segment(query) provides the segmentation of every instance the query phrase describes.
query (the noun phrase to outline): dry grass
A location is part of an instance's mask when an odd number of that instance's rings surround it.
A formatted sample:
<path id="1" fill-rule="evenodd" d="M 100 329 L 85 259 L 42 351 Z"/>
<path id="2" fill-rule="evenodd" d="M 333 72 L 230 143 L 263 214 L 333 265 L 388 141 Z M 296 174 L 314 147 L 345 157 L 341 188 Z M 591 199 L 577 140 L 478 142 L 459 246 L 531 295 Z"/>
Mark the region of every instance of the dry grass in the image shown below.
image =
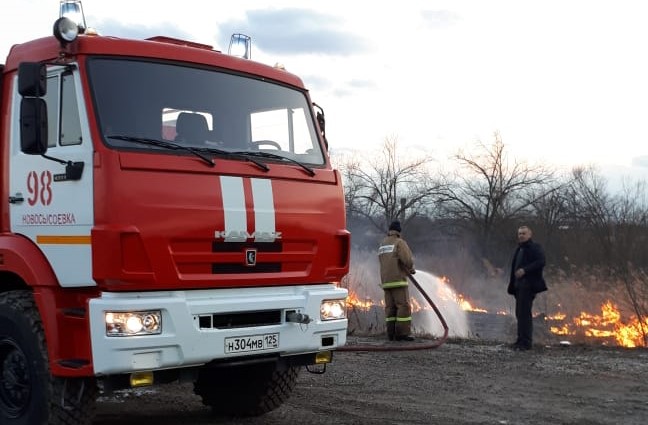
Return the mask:
<path id="1" fill-rule="evenodd" d="M 584 317 L 603 318 L 602 306 L 610 302 L 620 315 L 619 320 L 622 324 L 637 322 L 637 315 L 645 320 L 648 303 L 646 297 L 648 285 L 645 273 L 637 271 L 627 274 L 625 280 L 612 277 L 610 273 L 598 268 L 563 270 L 547 268 L 545 275 L 549 290 L 537 296 L 534 306 L 534 316 L 547 317 L 547 327 L 568 325 L 575 332 L 568 337 L 574 342 L 615 344 L 615 337 L 593 337 L 586 333 L 587 327 L 578 319 Z M 507 276 L 505 271 L 486 262 L 479 264 L 460 257 L 449 260 L 431 257 L 416 257 L 416 268 L 440 276 L 445 276 L 452 289 L 469 301 L 472 307 L 483 309 L 490 313 L 514 315 L 514 299 L 506 293 Z M 379 285 L 378 261 L 373 252 L 355 251 L 352 256 L 351 268 L 343 283 L 353 297 L 353 301 L 349 306 L 349 334 L 354 335 L 377 335 L 385 332 L 382 290 Z M 615 330 L 614 325 L 607 323 L 607 330 Z M 554 318 L 564 315 L 563 321 Z"/>

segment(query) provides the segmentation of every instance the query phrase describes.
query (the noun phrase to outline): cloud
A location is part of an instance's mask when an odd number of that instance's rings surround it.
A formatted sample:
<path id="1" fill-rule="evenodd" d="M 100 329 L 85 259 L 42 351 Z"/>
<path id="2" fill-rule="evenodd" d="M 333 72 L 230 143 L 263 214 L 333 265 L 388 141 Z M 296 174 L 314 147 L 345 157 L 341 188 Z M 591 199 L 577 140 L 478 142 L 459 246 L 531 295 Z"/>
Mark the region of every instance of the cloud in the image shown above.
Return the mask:
<path id="1" fill-rule="evenodd" d="M 376 82 L 368 79 L 352 79 L 335 85 L 332 79 L 312 74 L 307 75 L 303 75 L 302 79 L 312 92 L 321 92 L 330 90 L 335 97 L 346 97 L 356 95 L 359 90 L 368 90 L 375 89 L 377 86 Z"/>
<path id="2" fill-rule="evenodd" d="M 354 88 L 369 89 L 376 88 L 377 85 L 376 85 L 375 81 L 370 80 L 366 79 L 354 79 L 350 81 L 349 80 L 348 85 Z"/>
<path id="3" fill-rule="evenodd" d="M 91 27 L 95 27 L 101 35 L 133 39 L 144 39 L 161 35 L 187 40 L 192 40 L 195 38 L 190 33 L 182 30 L 173 24 L 169 23 L 159 23 L 149 26 L 135 25 L 114 19 L 96 19 L 91 22 L 97 22 Z"/>
<path id="4" fill-rule="evenodd" d="M 339 17 L 310 10 L 296 8 L 274 9 L 252 10 L 247 12 L 245 22 L 239 20 L 226 22 L 220 25 L 220 32 L 223 37 L 233 33 L 242 32 L 253 36 L 253 43 L 266 53 L 273 54 L 314 54 L 347 56 L 366 52 L 369 47 L 368 42 L 353 32 L 345 29 L 346 23 Z M 229 41 L 223 44 L 228 45 Z"/>
<path id="5" fill-rule="evenodd" d="M 644 155 L 642 156 L 638 156 L 633 158 L 632 161 L 632 166 L 648 168 L 648 155 Z"/>
<path id="6" fill-rule="evenodd" d="M 447 10 L 421 10 L 421 15 L 427 27 L 434 28 L 442 28 L 450 26 L 456 23 L 460 18 L 457 14 Z"/>
<path id="7" fill-rule="evenodd" d="M 322 77 L 321 75 L 313 74 L 306 74 L 301 76 L 306 85 L 313 91 L 323 91 L 329 89 L 333 85 L 331 79 Z"/>

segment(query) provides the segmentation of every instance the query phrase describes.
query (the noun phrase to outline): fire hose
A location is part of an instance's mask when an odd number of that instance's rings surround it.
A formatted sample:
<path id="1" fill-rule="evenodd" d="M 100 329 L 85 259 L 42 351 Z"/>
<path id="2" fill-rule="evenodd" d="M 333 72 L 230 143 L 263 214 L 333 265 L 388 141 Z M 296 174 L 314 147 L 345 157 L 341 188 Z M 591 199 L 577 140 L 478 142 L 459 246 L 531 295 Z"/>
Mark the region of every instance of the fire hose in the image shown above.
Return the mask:
<path id="1" fill-rule="evenodd" d="M 408 277 L 421 294 L 426 300 L 435 312 L 443 327 L 444 332 L 441 338 L 437 339 L 430 343 L 419 343 L 392 345 L 379 345 L 365 344 L 347 345 L 337 348 L 336 351 L 408 351 L 430 349 L 436 348 L 442 345 L 448 338 L 448 326 L 443 316 L 438 308 L 414 277 L 408 273 Z"/>

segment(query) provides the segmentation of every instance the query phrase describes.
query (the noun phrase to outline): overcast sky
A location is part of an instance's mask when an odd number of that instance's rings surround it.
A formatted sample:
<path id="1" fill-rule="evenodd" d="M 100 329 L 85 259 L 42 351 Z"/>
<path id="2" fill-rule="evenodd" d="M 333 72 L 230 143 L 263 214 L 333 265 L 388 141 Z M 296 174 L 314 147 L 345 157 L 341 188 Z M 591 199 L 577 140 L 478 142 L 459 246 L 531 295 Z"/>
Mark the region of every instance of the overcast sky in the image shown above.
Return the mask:
<path id="1" fill-rule="evenodd" d="M 386 137 L 397 137 L 400 145 L 424 148 L 441 160 L 479 141 L 490 143 L 497 130 L 513 157 L 528 161 L 562 165 L 591 164 L 621 170 L 631 176 L 648 177 L 648 61 L 646 57 L 648 38 L 648 6 L 641 1 L 552 0 L 534 1 L 432 1 L 371 2 L 346 0 L 296 1 L 131 0 L 126 2 L 83 0 L 87 24 L 103 35 L 140 38 L 162 35 L 184 38 L 226 51 L 231 32 L 244 32 L 253 38 L 252 58 L 271 65 L 279 62 L 303 79 L 311 91 L 311 97 L 326 111 L 328 140 L 332 148 L 378 149 Z M 3 63 L 11 44 L 50 34 L 53 21 L 58 17 L 58 0 L 2 0 L 4 28 L 0 41 L 0 56 Z"/>

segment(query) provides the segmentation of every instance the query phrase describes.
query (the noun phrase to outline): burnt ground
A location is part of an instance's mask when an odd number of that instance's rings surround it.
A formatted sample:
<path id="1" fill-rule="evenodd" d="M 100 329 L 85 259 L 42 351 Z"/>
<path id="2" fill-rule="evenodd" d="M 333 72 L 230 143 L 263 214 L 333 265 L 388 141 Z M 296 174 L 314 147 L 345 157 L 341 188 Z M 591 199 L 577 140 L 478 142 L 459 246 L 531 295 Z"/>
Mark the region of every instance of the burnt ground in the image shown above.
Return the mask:
<path id="1" fill-rule="evenodd" d="M 516 424 L 607 424 L 642 425 L 648 422 L 648 350 L 574 344 L 566 347 L 553 342 L 536 345 L 530 352 L 511 351 L 505 343 L 477 338 L 451 339 L 435 349 L 403 351 L 345 351 L 336 353 L 325 374 L 317 375 L 302 371 L 292 397 L 280 408 L 260 418 L 227 420 L 211 418 L 208 410 L 193 393 L 191 384 L 170 384 L 145 390 L 129 391 L 99 399 L 96 425 L 154 423 L 159 425 L 182 424 L 192 425 L 213 424 L 257 425 L 290 424 Z M 349 344 L 391 344 L 394 348 L 406 343 L 384 343 L 381 337 L 349 337 Z M 429 344 L 431 340 L 419 339 L 415 344 Z"/>

